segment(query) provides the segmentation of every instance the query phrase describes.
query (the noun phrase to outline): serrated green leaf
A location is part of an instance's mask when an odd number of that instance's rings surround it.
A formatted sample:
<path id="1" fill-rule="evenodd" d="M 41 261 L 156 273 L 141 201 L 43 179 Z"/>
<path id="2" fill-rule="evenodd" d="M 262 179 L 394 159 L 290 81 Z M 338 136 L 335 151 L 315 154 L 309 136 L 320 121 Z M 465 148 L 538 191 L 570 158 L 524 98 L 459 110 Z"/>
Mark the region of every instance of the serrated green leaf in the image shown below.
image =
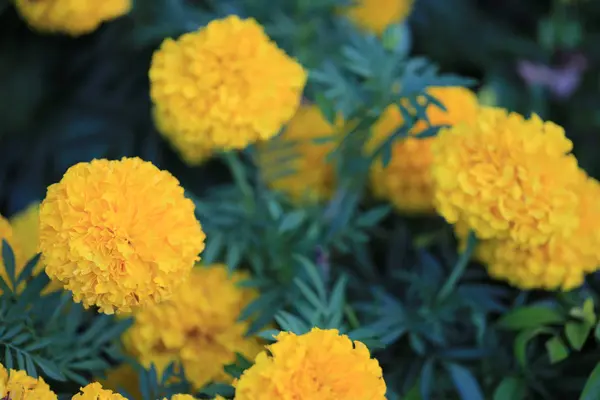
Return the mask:
<path id="1" fill-rule="evenodd" d="M 565 316 L 559 311 L 545 306 L 537 305 L 532 306 L 527 306 L 518 308 L 507 313 L 501 317 L 498 323 L 499 327 L 504 329 L 517 330 L 536 328 L 548 325 L 559 324 L 563 323 L 565 320 Z"/>
<path id="2" fill-rule="evenodd" d="M 301 320 L 296 316 L 285 311 L 281 311 L 275 316 L 275 320 L 284 331 L 292 332 L 298 335 L 304 334 L 310 330 L 310 328 L 305 322 Z"/>
<path id="3" fill-rule="evenodd" d="M 526 389 L 527 391 L 526 383 L 521 379 L 514 377 L 508 376 L 503 379 L 495 390 L 493 400 L 522 400 L 526 398 Z"/>
<path id="4" fill-rule="evenodd" d="M 17 350 L 15 351 L 17 362 L 17 366 L 19 370 L 25 370 L 25 360 L 23 355 L 21 351 Z"/>
<path id="5" fill-rule="evenodd" d="M 9 346 L 5 345 L 5 351 L 4 364 L 5 368 L 9 369 L 13 369 L 14 368 L 12 352 Z"/>
<path id="6" fill-rule="evenodd" d="M 222 252 L 223 246 L 224 237 L 220 232 L 216 232 L 210 235 L 207 241 L 205 250 L 201 253 L 201 260 L 203 264 L 208 265 L 212 264 L 216 262 L 218 255 Z"/>
<path id="7" fill-rule="evenodd" d="M 557 363 L 565 359 L 569 356 L 569 350 L 560 337 L 554 336 L 546 342 L 546 347 L 550 361 L 553 364 Z"/>
<path id="8" fill-rule="evenodd" d="M 12 339 L 14 337 L 22 330 L 23 326 L 21 325 L 16 325 L 11 328 L 3 335 L 1 339 L 4 341 L 8 341 Z"/>
<path id="9" fill-rule="evenodd" d="M 34 378 L 38 378 L 37 370 L 34 364 L 32 359 L 30 355 L 25 354 L 25 359 L 26 371 L 28 375 Z"/>
<path id="10" fill-rule="evenodd" d="M 105 361 L 101 359 L 91 359 L 88 360 L 76 362 L 69 364 L 69 368 L 74 370 L 93 371 L 105 370 L 110 368 L 110 364 Z"/>
<path id="11" fill-rule="evenodd" d="M 294 282 L 298 287 L 302 293 L 304 297 L 312 306 L 316 310 L 323 313 L 326 312 L 326 307 L 318 297 L 303 281 L 298 278 L 294 278 Z"/>
<path id="12" fill-rule="evenodd" d="M 41 255 L 41 254 L 38 253 L 28 261 L 23 269 L 19 275 L 17 279 L 17 285 L 31 277 L 34 269 L 37 265 L 40 259 Z"/>
<path id="13" fill-rule="evenodd" d="M 4 268 L 9 279 L 10 283 L 13 288 L 17 288 L 16 282 L 17 278 L 16 277 L 16 269 L 15 256 L 13 251 L 11 247 L 8 242 L 4 239 L 2 239 L 2 257 Z"/>
<path id="14" fill-rule="evenodd" d="M 314 263 L 309 260 L 305 257 L 296 253 L 292 257 L 300 263 L 306 272 L 312 286 L 317 292 L 319 299 L 326 299 L 327 293 L 323 277 Z"/>
<path id="15" fill-rule="evenodd" d="M 31 338 L 31 337 L 30 333 L 27 332 L 19 334 L 10 341 L 12 346 L 19 346 L 26 342 L 27 340 Z"/>
<path id="16" fill-rule="evenodd" d="M 47 337 L 38 340 L 28 345 L 24 348 L 25 351 L 32 352 L 38 350 L 39 350 L 52 344 L 54 340 L 55 339 L 51 337 Z"/>

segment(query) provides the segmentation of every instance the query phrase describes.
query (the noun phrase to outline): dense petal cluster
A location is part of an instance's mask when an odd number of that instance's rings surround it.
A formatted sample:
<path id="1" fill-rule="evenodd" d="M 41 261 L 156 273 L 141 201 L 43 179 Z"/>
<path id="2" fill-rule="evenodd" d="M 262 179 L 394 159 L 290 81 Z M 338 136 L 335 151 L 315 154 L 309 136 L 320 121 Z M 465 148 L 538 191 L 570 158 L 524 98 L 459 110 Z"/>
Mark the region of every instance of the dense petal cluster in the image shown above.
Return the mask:
<path id="1" fill-rule="evenodd" d="M 193 202 L 185 197 L 183 189 L 172 175 L 138 158 L 124 158 L 120 161 L 94 160 L 89 163 L 80 163 L 68 169 L 61 181 L 48 188 L 47 195 L 40 208 L 40 247 L 49 277 L 60 280 L 68 290 L 73 292 L 74 300 L 87 307 L 96 305 L 103 313 L 128 312 L 134 307 L 159 302 L 168 297 L 187 277 L 204 246 L 205 235 L 195 216 Z"/>
<path id="2" fill-rule="evenodd" d="M 141 364 L 147 366 L 154 363 L 159 371 L 163 371 L 170 363 L 179 360 L 185 369 L 186 375 L 195 388 L 199 388 L 211 381 L 228 382 L 232 379 L 225 373 L 223 367 L 235 361 L 236 351 L 252 359 L 262 348 L 257 339 L 244 337 L 248 324 L 244 322 L 237 322 L 240 312 L 249 302 L 255 294 L 252 290 L 239 288 L 236 283 L 245 278 L 243 274 L 238 272 L 230 274 L 224 265 L 215 265 L 210 267 L 196 267 L 187 281 L 169 300 L 160 304 L 141 309 L 134 314 L 135 323 L 125 334 L 124 343 L 127 350 L 139 360 Z"/>
<path id="3" fill-rule="evenodd" d="M 334 136 L 336 129 L 323 116 L 318 107 L 314 105 L 302 105 L 298 111 L 281 134 L 258 147 L 258 163 L 263 177 L 271 188 L 285 193 L 298 203 L 319 201 L 330 198 L 335 188 L 334 184 L 335 174 L 333 164 L 327 160 L 328 154 L 335 148 L 334 140 L 316 144 L 315 139 Z"/>
<path id="4" fill-rule="evenodd" d="M 0 241 L 5 240 L 10 246 L 13 251 L 15 257 L 16 269 L 16 274 L 18 275 L 24 266 L 23 261 L 23 252 L 17 239 L 14 234 L 14 231 L 10 223 L 4 217 L 0 215 Z M 0 251 L 0 276 L 5 282 L 11 286 L 6 270 L 2 255 Z M 0 295 L 2 291 L 0 288 Z"/>
<path id="5" fill-rule="evenodd" d="M 355 5 L 348 8 L 345 12 L 348 17 L 358 26 L 362 29 L 377 34 L 382 34 L 389 25 L 402 22 L 407 18 L 411 11 L 413 6 L 414 0 L 357 0 Z"/>
<path id="6" fill-rule="evenodd" d="M 482 108 L 475 124 L 459 124 L 441 131 L 432 147 L 434 158 L 432 170 L 435 187 L 435 198 L 437 210 L 449 223 L 463 223 L 481 239 L 510 239 L 522 245 L 537 245 L 545 243 L 557 232 L 569 235 L 577 228 L 579 219 L 577 214 L 579 199 L 576 190 L 582 179 L 575 157 L 570 154 L 572 143 L 565 137 L 563 129 L 550 122 L 544 122 L 535 115 L 528 120 L 517 114 L 494 108 Z"/>
<path id="7" fill-rule="evenodd" d="M 370 176 L 371 185 L 373 193 L 376 197 L 388 200 L 401 212 L 413 214 L 430 213 L 434 211 L 433 201 L 434 197 L 433 180 L 431 174 L 431 168 L 433 157 L 431 147 L 437 137 L 432 137 L 420 139 L 413 136 L 422 132 L 429 126 L 423 121 L 418 121 L 411 132 L 411 136 L 404 139 L 395 140 L 392 146 L 392 156 L 388 165 L 384 168 L 382 160 L 375 160 L 372 165 Z M 433 105 L 427 107 L 427 116 L 431 125 L 454 125 L 460 123 L 473 123 L 477 114 L 478 105 L 476 95 L 467 88 L 459 87 L 436 87 L 428 90 L 428 94 L 432 95 L 444 105 L 445 110 Z M 397 106 L 389 106 L 372 129 L 372 138 L 369 144 L 371 150 L 380 145 L 403 124 L 403 118 Z"/>
<path id="8" fill-rule="evenodd" d="M 0 363 L 0 399 L 21 400 L 56 400 L 57 396 L 50 388 L 41 377 L 36 379 L 28 375 L 25 371 L 8 370 Z"/>
<path id="9" fill-rule="evenodd" d="M 64 0 L 16 0 L 15 4 L 18 11 L 31 27 L 40 31 L 65 33 L 73 36 L 77 36 L 94 31 L 103 23 L 117 18 L 128 13 L 132 6 L 132 0 L 104 0 L 100 1 Z"/>
<path id="10" fill-rule="evenodd" d="M 73 396 L 71 400 L 128 400 L 123 396 L 110 390 L 103 389 L 102 385 L 97 382 L 88 384 L 87 386 L 81 388 L 79 393 Z"/>
<path id="11" fill-rule="evenodd" d="M 263 351 L 256 357 L 254 365 L 245 371 L 236 385 L 236 400 L 262 400 L 279 399 L 283 400 L 302 399 L 337 400 L 385 400 L 386 386 L 382 376 L 382 370 L 376 359 L 371 359 L 369 351 L 363 343 L 351 340 L 334 329 L 324 330 L 314 328 L 309 333 L 298 336 L 292 333 L 282 332 L 277 337 L 277 342 L 269 346 L 268 351 Z"/>
<path id="12" fill-rule="evenodd" d="M 583 283 L 585 274 L 593 272 L 600 268 L 600 201 L 600 183 L 591 178 L 587 178 L 577 189 L 580 200 L 578 210 L 579 224 L 573 235 L 567 237 L 557 234 L 543 244 L 532 246 L 523 246 L 510 239 L 498 239 L 483 241 L 477 250 L 477 257 L 486 264 L 490 275 L 498 279 L 506 280 L 515 286 L 526 290 L 534 288 L 553 290 L 557 289 L 568 290 L 578 287 Z"/>
<path id="13" fill-rule="evenodd" d="M 235 15 L 212 21 L 199 31 L 185 34 L 176 40 L 166 39 L 159 50 L 154 55 L 149 73 L 151 84 L 151 95 L 155 109 L 155 115 L 160 129 L 187 162 L 194 164 L 202 161 L 211 149 L 241 149 L 255 142 L 273 137 L 286 122 L 290 120 L 298 108 L 307 76 L 306 71 L 275 44 L 254 19 L 241 19 Z"/>

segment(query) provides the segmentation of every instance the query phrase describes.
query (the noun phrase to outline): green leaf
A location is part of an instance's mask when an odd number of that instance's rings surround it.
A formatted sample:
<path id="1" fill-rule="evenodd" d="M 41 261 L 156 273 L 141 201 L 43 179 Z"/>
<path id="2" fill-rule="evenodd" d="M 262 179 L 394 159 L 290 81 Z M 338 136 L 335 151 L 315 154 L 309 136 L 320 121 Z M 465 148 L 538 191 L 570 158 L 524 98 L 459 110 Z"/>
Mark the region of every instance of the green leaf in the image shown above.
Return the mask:
<path id="1" fill-rule="evenodd" d="M 527 350 L 527 346 L 530 340 L 539 335 L 544 334 L 551 334 L 552 330 L 548 328 L 538 328 L 536 329 L 531 329 L 520 332 L 517 336 L 515 340 L 514 347 L 514 351 L 515 357 L 520 365 L 524 368 L 527 364 L 527 359 L 526 354 Z"/>
<path id="2" fill-rule="evenodd" d="M 4 366 L 8 369 L 13 369 L 14 367 L 12 353 L 10 347 L 7 345 L 5 345 L 5 353 Z"/>
<path id="3" fill-rule="evenodd" d="M 257 336 L 265 340 L 272 342 L 276 340 L 275 337 L 282 331 L 275 329 L 267 329 L 269 330 L 264 330 L 258 333 Z"/>
<path id="4" fill-rule="evenodd" d="M 17 285 L 31 277 L 34 269 L 37 265 L 40 259 L 41 255 L 39 253 L 29 260 L 19 275 L 17 281 Z"/>
<path id="5" fill-rule="evenodd" d="M 282 233 L 294 230 L 298 228 L 306 218 L 306 214 L 304 210 L 295 210 L 285 215 L 281 221 L 278 229 L 279 233 Z"/>
<path id="6" fill-rule="evenodd" d="M 235 243 L 228 247 L 226 254 L 225 263 L 230 271 L 237 269 L 242 258 L 242 245 L 239 243 Z"/>
<path id="7" fill-rule="evenodd" d="M 590 375 L 586 382 L 583 390 L 579 400 L 598 400 L 600 397 L 600 363 L 598 363 Z"/>
<path id="8" fill-rule="evenodd" d="M 212 397 L 219 395 L 223 396 L 227 398 L 231 398 L 234 396 L 235 392 L 234 388 L 230 385 L 219 383 L 212 383 L 207 385 L 201 390 L 201 394 Z"/>
<path id="9" fill-rule="evenodd" d="M 26 371 L 28 375 L 34 378 L 38 377 L 37 371 L 32 359 L 28 354 L 25 354 L 25 357 Z"/>
<path id="10" fill-rule="evenodd" d="M 420 381 L 420 394 L 423 400 L 428 400 L 430 399 L 435 380 L 434 375 L 434 360 L 430 358 L 425 361 L 421 370 Z"/>
<path id="11" fill-rule="evenodd" d="M 206 247 L 201 255 L 202 263 L 206 265 L 213 264 L 216 260 L 223 248 L 223 243 L 224 235 L 218 232 L 216 232 L 211 235 L 207 241 Z"/>
<path id="12" fill-rule="evenodd" d="M 504 378 L 496 389 L 494 393 L 493 400 L 520 400 L 525 399 L 526 391 L 526 386 L 525 382 L 521 379 L 514 377 L 509 376 Z"/>
<path id="13" fill-rule="evenodd" d="M 14 252 L 8 242 L 4 238 L 2 241 L 2 258 L 7 275 L 11 284 L 13 288 L 16 288 L 16 268 Z"/>
<path id="14" fill-rule="evenodd" d="M 477 380 L 469 370 L 457 364 L 449 363 L 447 366 L 451 378 L 462 400 L 484 400 L 483 393 Z"/>
<path id="15" fill-rule="evenodd" d="M 580 351 L 587 340 L 591 332 L 592 326 L 586 322 L 568 322 L 565 327 L 565 334 L 570 344 L 573 348 Z"/>
<path id="16" fill-rule="evenodd" d="M 319 108 L 319 109 L 326 120 L 331 125 L 335 125 L 336 116 L 336 112 L 335 108 L 334 103 L 325 96 L 320 92 L 315 95 L 315 101 Z"/>
<path id="17" fill-rule="evenodd" d="M 560 337 L 554 336 L 546 342 L 546 347 L 551 363 L 554 364 L 559 362 L 565 359 L 569 356 L 569 350 Z"/>
<path id="18" fill-rule="evenodd" d="M 356 225 L 360 227 L 371 227 L 376 225 L 390 213 L 392 207 L 386 206 L 379 207 L 375 208 L 361 214 L 356 220 Z"/>
<path id="19" fill-rule="evenodd" d="M 555 324 L 562 324 L 565 320 L 565 316 L 560 312 L 554 309 L 545 306 L 537 305 L 532 306 L 527 306 L 518 308 L 507 313 L 499 320 L 498 324 L 500 328 L 512 330 L 519 330 L 535 328 Z"/>

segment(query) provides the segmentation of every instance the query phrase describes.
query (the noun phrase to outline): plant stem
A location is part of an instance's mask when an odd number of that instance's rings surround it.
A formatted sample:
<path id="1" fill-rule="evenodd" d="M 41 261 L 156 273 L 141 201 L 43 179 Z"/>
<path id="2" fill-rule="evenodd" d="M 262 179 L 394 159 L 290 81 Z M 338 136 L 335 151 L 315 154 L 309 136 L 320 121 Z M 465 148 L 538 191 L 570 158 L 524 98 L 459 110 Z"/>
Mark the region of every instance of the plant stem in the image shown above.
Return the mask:
<path id="1" fill-rule="evenodd" d="M 446 299 L 451 294 L 459 280 L 463 275 L 477 243 L 477 240 L 474 233 L 471 231 L 468 236 L 465 250 L 461 254 L 450 276 L 438 294 L 437 300 L 440 302 Z"/>

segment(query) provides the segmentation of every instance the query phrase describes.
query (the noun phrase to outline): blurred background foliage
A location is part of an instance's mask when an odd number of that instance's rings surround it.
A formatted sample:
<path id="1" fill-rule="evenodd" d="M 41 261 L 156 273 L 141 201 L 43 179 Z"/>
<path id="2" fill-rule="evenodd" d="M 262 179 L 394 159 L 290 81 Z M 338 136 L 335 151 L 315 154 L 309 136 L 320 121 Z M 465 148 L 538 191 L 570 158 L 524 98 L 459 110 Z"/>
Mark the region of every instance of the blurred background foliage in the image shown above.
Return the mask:
<path id="1" fill-rule="evenodd" d="M 132 13 L 79 38 L 34 33 L 22 22 L 8 0 L 0 0 L 0 214 L 9 217 L 44 196 L 47 185 L 58 181 L 67 168 L 78 161 L 136 155 L 174 173 L 197 202 L 199 218 L 205 226 L 209 240 L 204 262 L 223 260 L 232 268 L 245 262 L 265 275 L 255 277 L 263 296 L 246 310 L 247 316 L 261 310 L 252 327 L 257 331 L 275 318 L 280 328 L 303 332 L 310 325 L 338 327 L 376 349 L 386 345 L 386 351 L 376 353 L 386 373 L 390 399 L 460 398 L 464 399 L 577 398 L 600 357 L 594 338 L 600 341 L 600 333 L 593 305 L 599 302 L 600 282 L 593 276 L 582 290 L 570 294 L 525 293 L 490 280 L 482 269 L 469 269 L 460 285 L 452 281 L 453 266 L 464 263 L 449 230 L 436 218 L 402 218 L 383 208 L 358 207 L 360 195 L 341 191 L 334 199 L 335 217 L 330 209 L 293 207 L 274 193 L 256 187 L 252 193 L 241 193 L 233 186 L 213 188 L 232 179 L 225 164 L 217 158 L 199 167 L 187 168 L 157 132 L 152 121 L 148 79 L 149 58 L 164 38 L 197 29 L 216 17 L 233 13 L 256 18 L 279 45 L 315 72 L 305 94 L 323 108 L 354 110 L 364 105 L 366 93 L 353 91 L 361 77 L 339 66 L 354 62 L 371 68 L 380 49 L 337 16 L 334 9 L 349 2 L 342 0 L 252 0 L 138 0 Z M 400 57 L 425 57 L 437 66 L 443 78 L 447 73 L 473 79 L 481 102 L 528 114 L 534 112 L 565 127 L 579 161 L 592 176 L 600 177 L 599 143 L 600 109 L 600 3 L 592 0 L 517 1 L 469 0 L 417 0 L 407 24 L 387 32 L 382 41 Z M 141 378 L 149 393 L 159 393 L 155 375 L 152 370 Z M 587 387 L 582 398 L 599 399 L 597 384 Z M 416 83 L 426 68 L 403 71 Z M 88 380 L 104 361 L 98 361 L 82 373 Z M 434 72 L 425 81 L 426 86 L 441 78 Z M 318 96 L 321 92 L 334 93 L 326 100 Z M 279 249 L 268 246 L 276 236 Z M 62 304 L 58 293 L 51 300 Z M 0 305 L 2 315 L 10 306 Z M 254 157 L 248 152 L 242 163 Z M 246 178 L 255 183 L 252 171 Z"/>

